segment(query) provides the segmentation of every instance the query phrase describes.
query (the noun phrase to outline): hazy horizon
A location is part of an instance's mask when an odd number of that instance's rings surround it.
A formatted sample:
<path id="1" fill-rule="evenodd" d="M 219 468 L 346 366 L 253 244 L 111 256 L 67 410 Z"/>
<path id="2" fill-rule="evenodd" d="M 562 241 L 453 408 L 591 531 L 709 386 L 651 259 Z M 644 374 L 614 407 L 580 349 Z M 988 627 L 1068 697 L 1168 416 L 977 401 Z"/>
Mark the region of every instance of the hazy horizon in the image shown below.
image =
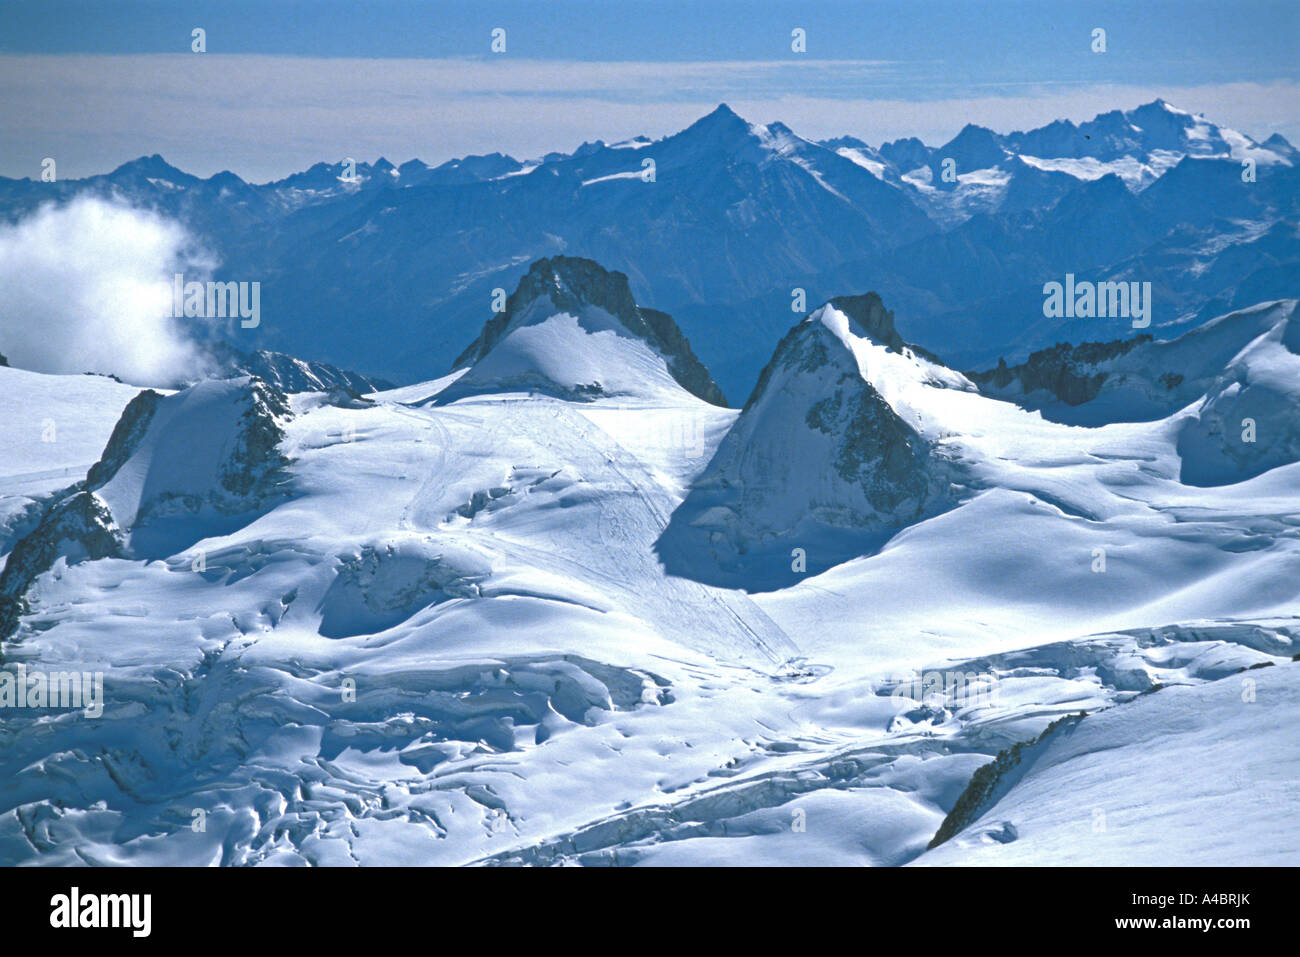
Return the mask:
<path id="1" fill-rule="evenodd" d="M 865 16 L 845 18 L 836 4 L 620 3 L 617 17 L 585 0 L 450 7 L 421 2 L 364 10 L 331 1 L 310 6 L 287 1 L 233 9 L 219 3 L 135 3 L 138 15 L 67 1 L 0 11 L 0 82 L 9 94 L 0 105 L 0 176 L 38 177 L 44 157 L 56 158 L 61 178 L 81 178 L 157 152 L 185 171 L 206 177 L 226 169 L 259 184 L 343 156 L 437 163 L 465 155 L 500 152 L 523 158 L 572 149 L 584 141 L 666 136 L 725 101 L 753 123 L 781 121 L 811 140 L 851 134 L 873 145 L 908 135 L 941 145 L 969 122 L 1005 133 L 1063 119 L 1079 122 L 1111 109 L 1128 109 L 1158 97 L 1260 140 L 1278 131 L 1293 142 L 1300 138 L 1300 74 L 1284 23 L 1300 21 L 1295 5 L 1259 1 L 1234 7 L 1231 18 L 1210 3 L 1096 4 L 1084 11 L 1016 2 L 989 4 L 873 5 Z M 1096 29 L 1106 30 L 1106 52 L 1092 50 Z M 204 53 L 192 53 L 194 29 L 203 29 Z M 492 53 L 494 30 L 504 30 L 504 51 Z"/>

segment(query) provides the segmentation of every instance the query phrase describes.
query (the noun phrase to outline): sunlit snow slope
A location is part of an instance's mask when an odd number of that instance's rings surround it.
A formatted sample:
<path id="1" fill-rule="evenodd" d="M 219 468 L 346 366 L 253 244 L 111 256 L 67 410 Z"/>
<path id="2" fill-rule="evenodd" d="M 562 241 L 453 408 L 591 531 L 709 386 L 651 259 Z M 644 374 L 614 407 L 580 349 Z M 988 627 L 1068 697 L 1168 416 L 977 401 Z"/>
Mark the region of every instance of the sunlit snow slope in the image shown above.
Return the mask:
<path id="1" fill-rule="evenodd" d="M 1234 482 L 1187 484 L 1178 445 L 1202 397 L 1156 420 L 1075 427 L 978 390 L 966 377 L 894 337 L 878 299 L 833 300 L 794 329 L 743 412 L 718 406 L 663 315 L 609 307 L 619 279 L 557 256 L 466 357 L 468 372 L 359 400 L 311 392 L 287 397 L 253 378 L 134 400 L 135 412 L 112 424 L 135 389 L 77 396 L 89 377 L 49 377 L 0 368 L 2 477 L 77 467 L 66 481 L 36 490 L 53 509 L 69 493 L 93 504 L 117 551 L 94 561 L 67 530 L 42 541 L 33 526 L 6 546 L 49 561 L 26 588 L 15 631 L 3 642 L 3 669 L 103 671 L 105 711 L 9 709 L 0 714 L 0 864 L 997 863 L 1299 863 L 1294 724 L 1300 685 L 1300 463 L 1286 461 Z M 901 442 L 921 482 L 916 508 L 879 508 L 876 464 Z M 29 438 L 55 394 L 85 412 L 85 433 L 57 454 Z M 1021 761 L 972 798 L 975 772 L 1019 743 Z M 774 476 L 773 487 L 731 496 L 722 485 Z M 1281 369 L 1292 360 L 1273 349 L 1258 374 Z M 871 507 L 869 534 L 855 540 L 851 525 Z M 1295 337 L 1279 331 L 1276 346 L 1293 357 Z M 868 424 L 844 409 L 853 402 L 874 412 Z"/>

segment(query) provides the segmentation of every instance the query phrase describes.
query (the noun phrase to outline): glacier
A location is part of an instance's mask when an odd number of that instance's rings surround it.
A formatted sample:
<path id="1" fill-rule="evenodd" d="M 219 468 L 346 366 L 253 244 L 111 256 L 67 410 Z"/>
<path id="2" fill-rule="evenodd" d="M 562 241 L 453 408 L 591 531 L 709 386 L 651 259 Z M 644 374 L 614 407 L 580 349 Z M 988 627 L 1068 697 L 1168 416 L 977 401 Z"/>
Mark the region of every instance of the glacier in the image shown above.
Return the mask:
<path id="1" fill-rule="evenodd" d="M 248 376 L 144 392 L 102 376 L 47 375 L 0 366 L 0 555 L 41 555 L 12 576 L 21 605 L 0 645 L 0 667 L 103 673 L 104 714 L 22 708 L 0 712 L 0 863 L 85 865 L 1298 864 L 1295 721 L 1300 703 L 1300 447 L 1295 440 L 1295 300 L 1265 301 L 1172 339 L 1068 356 L 1069 374 L 1101 383 L 1079 394 L 1040 361 L 993 376 L 962 372 L 901 336 L 881 296 L 835 297 L 796 321 L 743 408 L 729 408 L 672 318 L 633 299 L 629 277 L 587 260 L 555 255 L 532 263 L 502 318 L 491 320 L 450 376 L 369 392 Z M 114 548 L 93 552 L 85 526 L 44 520 L 72 501 L 91 503 Z M 1247 413 L 1258 419 L 1255 448 L 1230 426 Z M 990 693 L 964 694 L 950 676 L 975 676 Z"/>

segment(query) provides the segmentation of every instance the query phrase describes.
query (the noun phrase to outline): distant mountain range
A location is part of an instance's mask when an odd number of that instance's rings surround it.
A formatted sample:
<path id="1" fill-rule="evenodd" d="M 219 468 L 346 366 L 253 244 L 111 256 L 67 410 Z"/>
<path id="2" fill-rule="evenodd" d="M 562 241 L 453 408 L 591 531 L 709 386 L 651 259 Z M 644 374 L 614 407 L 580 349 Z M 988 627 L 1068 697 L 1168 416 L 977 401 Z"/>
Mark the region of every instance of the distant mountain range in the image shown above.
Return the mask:
<path id="1" fill-rule="evenodd" d="M 1042 285 L 1069 272 L 1082 279 L 1152 282 L 1154 305 L 1150 335 L 1166 339 L 1221 313 L 1295 294 L 1300 258 L 1297 151 L 1277 134 L 1261 142 L 1158 100 L 1128 112 L 1112 111 L 1079 126 L 1067 121 L 1005 135 L 971 125 L 939 148 L 908 138 L 874 148 L 850 136 L 814 143 L 782 124 L 751 124 L 723 105 L 677 134 L 654 141 L 595 142 L 526 162 L 499 154 L 466 157 L 433 167 L 419 161 L 322 164 L 275 182 L 255 186 L 226 171 L 201 180 L 152 155 L 104 175 L 55 183 L 0 178 L 0 218 L 15 221 L 41 203 L 90 193 L 161 211 L 181 221 L 221 259 L 216 279 L 261 281 L 263 323 L 255 330 L 239 330 L 231 346 L 245 352 L 270 349 L 405 383 L 446 373 L 491 314 L 494 297 L 514 287 L 532 262 L 555 254 L 586 257 L 626 274 L 636 300 L 672 314 L 724 394 L 745 396 L 795 314 L 834 295 L 875 290 L 894 308 L 903 337 L 963 369 L 990 366 L 1001 356 L 1013 362 L 1057 341 L 1102 340 L 1132 334 L 1128 319 L 1061 320 L 1042 316 Z"/>

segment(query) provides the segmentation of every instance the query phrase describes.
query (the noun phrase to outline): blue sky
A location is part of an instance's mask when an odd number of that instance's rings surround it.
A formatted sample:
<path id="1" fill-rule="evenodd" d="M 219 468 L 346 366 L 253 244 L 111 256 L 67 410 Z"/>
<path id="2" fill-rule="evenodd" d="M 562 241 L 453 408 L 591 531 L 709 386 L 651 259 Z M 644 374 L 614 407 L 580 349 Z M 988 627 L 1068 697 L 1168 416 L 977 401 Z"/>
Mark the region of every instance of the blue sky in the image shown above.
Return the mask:
<path id="1" fill-rule="evenodd" d="M 941 143 L 969 120 L 1003 131 L 1135 105 L 1158 96 L 1259 138 L 1275 131 L 1300 140 L 1300 75 L 1296 54 L 1300 7 L 1296 2 L 957 2 L 821 2 L 585 0 L 455 3 L 417 0 L 147 3 L 44 1 L 0 6 L 0 175 L 35 175 L 44 156 L 57 157 L 63 177 L 104 171 L 134 156 L 158 151 L 183 168 L 205 175 L 227 168 L 256 181 L 280 176 L 318 160 L 344 157 L 441 160 L 466 153 L 499 150 L 522 156 L 575 147 L 582 140 L 671 133 L 724 99 L 753 121 L 781 120 L 808 137 L 854 134 L 874 143 L 908 134 Z M 207 53 L 190 53 L 192 28 L 206 30 Z M 506 29 L 506 53 L 490 53 L 491 30 Z M 807 53 L 791 51 L 791 29 L 806 30 Z M 1091 32 L 1106 29 L 1107 53 L 1092 52 Z"/>

